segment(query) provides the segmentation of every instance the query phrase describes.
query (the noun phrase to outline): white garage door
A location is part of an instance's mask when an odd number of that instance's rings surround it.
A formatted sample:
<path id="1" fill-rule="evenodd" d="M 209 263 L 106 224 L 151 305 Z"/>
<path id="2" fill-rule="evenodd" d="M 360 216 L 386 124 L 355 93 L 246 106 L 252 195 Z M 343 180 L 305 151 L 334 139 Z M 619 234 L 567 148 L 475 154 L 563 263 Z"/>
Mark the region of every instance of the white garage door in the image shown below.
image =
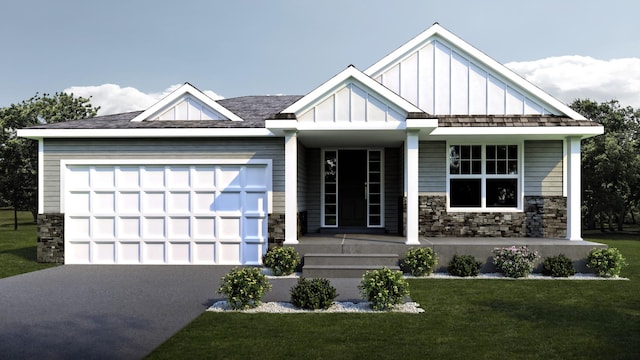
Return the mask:
<path id="1" fill-rule="evenodd" d="M 267 163 L 233 165 L 222 164 L 212 165 L 88 165 L 72 164 L 63 166 L 63 209 L 65 213 L 65 264 L 259 264 L 267 246 L 267 218 L 271 171 Z"/>

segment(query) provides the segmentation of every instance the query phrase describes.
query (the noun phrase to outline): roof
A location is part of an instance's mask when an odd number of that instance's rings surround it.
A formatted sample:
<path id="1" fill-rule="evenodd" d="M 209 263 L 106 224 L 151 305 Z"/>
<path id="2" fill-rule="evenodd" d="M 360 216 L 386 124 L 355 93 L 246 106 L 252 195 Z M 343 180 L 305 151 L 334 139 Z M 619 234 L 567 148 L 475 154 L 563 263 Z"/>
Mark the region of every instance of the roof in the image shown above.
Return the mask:
<path id="1" fill-rule="evenodd" d="M 562 116 L 542 115 L 476 115 L 462 116 L 449 115 L 445 116 L 437 116 L 439 127 L 541 127 L 564 126 L 600 126 L 599 123 L 589 120 L 577 120 Z"/>
<path id="2" fill-rule="evenodd" d="M 123 129 L 146 128 L 264 128 L 264 121 L 275 116 L 279 112 L 303 96 L 296 96 L 274 95 L 276 96 L 247 96 L 218 100 L 217 102 L 244 120 L 245 121 L 212 120 L 190 121 L 151 121 L 133 122 L 132 120 L 144 112 L 139 111 L 93 117 L 92 118 L 35 126 L 29 129 Z"/>

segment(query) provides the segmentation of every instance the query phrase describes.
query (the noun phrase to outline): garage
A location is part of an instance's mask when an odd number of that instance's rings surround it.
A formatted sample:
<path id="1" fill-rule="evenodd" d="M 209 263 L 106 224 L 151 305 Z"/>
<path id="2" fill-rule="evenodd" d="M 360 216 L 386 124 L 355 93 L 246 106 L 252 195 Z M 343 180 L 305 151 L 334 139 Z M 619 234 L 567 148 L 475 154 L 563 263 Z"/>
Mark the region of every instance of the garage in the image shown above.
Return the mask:
<path id="1" fill-rule="evenodd" d="M 271 162 L 267 160 L 205 163 L 207 162 L 168 163 L 131 161 L 110 164 L 93 161 L 69 161 L 61 163 L 61 208 L 65 215 L 65 264 L 259 264 L 267 246 L 267 226 L 271 192 Z"/>

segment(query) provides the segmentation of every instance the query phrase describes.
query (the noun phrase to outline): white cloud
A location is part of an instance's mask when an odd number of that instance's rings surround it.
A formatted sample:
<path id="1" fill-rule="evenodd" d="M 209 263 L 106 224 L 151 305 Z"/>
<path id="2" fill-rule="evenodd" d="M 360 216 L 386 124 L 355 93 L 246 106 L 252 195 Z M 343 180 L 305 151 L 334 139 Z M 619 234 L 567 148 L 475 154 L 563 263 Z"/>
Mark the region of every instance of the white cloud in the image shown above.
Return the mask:
<path id="1" fill-rule="evenodd" d="M 98 115 L 104 115 L 142 110 L 146 109 L 175 90 L 183 84 L 178 84 L 172 85 L 161 92 L 153 93 L 144 93 L 137 89 L 132 87 L 121 87 L 115 84 L 105 84 L 97 86 L 73 86 L 64 90 L 64 92 L 87 98 L 91 96 L 91 104 L 94 106 L 101 106 Z M 223 98 L 210 90 L 204 90 L 205 94 L 215 100 Z"/>
<path id="2" fill-rule="evenodd" d="M 570 103 L 576 99 L 589 99 L 600 102 L 611 100 L 618 100 L 622 106 L 631 106 L 636 109 L 640 107 L 640 58 L 625 58 L 606 60 L 601 60 L 583 56 L 558 56 L 533 61 L 517 62 L 510 62 L 505 65 L 545 91 L 566 103 Z"/>

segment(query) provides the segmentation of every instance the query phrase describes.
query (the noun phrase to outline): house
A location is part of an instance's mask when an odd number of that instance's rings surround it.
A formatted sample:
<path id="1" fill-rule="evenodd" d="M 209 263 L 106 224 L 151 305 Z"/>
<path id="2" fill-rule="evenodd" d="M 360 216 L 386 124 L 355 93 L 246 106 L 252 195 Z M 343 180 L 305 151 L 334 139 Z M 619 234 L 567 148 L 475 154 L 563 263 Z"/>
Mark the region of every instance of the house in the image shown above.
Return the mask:
<path id="1" fill-rule="evenodd" d="M 419 245 L 420 239 L 448 237 L 485 238 L 548 238 L 581 241 L 580 186 L 580 140 L 603 133 L 603 127 L 579 114 L 436 23 L 364 71 L 349 66 L 304 96 L 249 96 L 215 101 L 188 83 L 144 111 L 126 113 L 34 127 L 18 131 L 20 136 L 39 140 L 39 260 L 75 264 L 258 264 L 269 243 L 297 244 L 304 234 L 335 231 L 398 235 L 406 245 Z"/>

